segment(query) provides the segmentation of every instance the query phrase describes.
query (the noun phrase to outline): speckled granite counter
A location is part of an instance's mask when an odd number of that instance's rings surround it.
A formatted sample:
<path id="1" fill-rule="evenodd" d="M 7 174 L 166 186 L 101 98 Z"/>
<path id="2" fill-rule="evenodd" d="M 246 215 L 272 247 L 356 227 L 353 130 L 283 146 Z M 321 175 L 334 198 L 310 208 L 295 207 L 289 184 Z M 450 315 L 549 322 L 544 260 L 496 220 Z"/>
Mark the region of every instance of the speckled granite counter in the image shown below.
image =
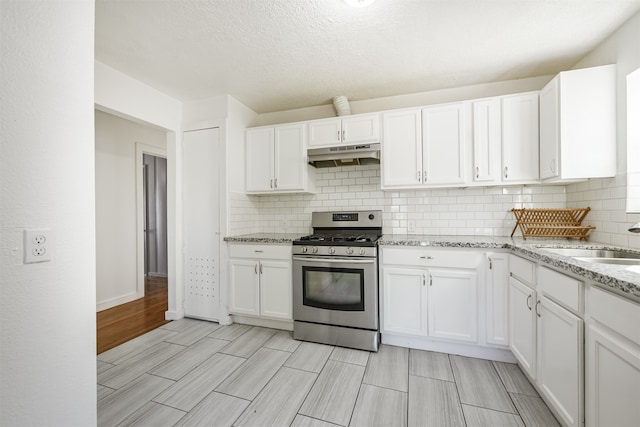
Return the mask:
<path id="1" fill-rule="evenodd" d="M 289 243 L 301 237 L 301 234 L 289 233 L 254 233 L 256 234 L 251 234 L 236 236 L 225 237 L 224 241 L 232 243 L 241 243 L 284 244 Z"/>
<path id="2" fill-rule="evenodd" d="M 509 249 L 519 254 L 593 281 L 603 288 L 611 290 L 636 302 L 640 302 L 640 266 L 618 265 L 586 262 L 547 251 L 544 248 L 556 248 L 560 247 L 629 250 L 625 248 L 596 243 L 582 242 L 566 239 L 534 239 L 530 238 L 525 241 L 521 238 L 469 236 L 437 236 L 415 235 L 384 235 L 379 241 L 380 246 L 408 246 L 493 249 Z"/>

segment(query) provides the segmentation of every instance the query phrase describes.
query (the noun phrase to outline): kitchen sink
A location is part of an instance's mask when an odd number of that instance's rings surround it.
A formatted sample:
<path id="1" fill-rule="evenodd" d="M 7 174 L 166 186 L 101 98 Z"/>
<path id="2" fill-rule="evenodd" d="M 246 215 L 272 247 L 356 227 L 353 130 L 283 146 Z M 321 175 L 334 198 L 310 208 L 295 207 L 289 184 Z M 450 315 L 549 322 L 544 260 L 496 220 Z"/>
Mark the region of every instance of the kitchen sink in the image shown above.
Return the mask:
<path id="1" fill-rule="evenodd" d="M 571 257 L 581 261 L 587 262 L 608 264 L 627 265 L 640 265 L 640 253 L 629 252 L 617 250 L 593 249 L 565 248 L 550 248 L 540 247 L 540 249 L 561 255 Z"/>

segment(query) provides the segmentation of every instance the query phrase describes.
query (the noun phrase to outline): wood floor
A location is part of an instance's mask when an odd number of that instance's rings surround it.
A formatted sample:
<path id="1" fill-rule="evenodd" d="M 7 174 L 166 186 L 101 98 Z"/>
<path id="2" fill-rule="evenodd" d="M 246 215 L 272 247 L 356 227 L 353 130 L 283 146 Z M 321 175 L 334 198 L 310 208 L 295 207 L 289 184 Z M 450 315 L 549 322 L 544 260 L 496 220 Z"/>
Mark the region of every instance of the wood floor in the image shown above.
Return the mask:
<path id="1" fill-rule="evenodd" d="M 168 295 L 167 278 L 155 277 L 145 277 L 145 297 L 103 311 L 97 312 L 97 355 L 168 323 L 165 319 L 165 313 L 168 307 Z"/>
<path id="2" fill-rule="evenodd" d="M 353 426 L 409 427 L 414 426 L 504 426 L 525 427 L 560 426 L 517 365 L 384 345 L 375 353 L 293 340 L 290 332 L 238 324 L 227 326 L 191 319 L 180 319 L 97 356 L 98 426 L 262 426 L 320 427 Z"/>

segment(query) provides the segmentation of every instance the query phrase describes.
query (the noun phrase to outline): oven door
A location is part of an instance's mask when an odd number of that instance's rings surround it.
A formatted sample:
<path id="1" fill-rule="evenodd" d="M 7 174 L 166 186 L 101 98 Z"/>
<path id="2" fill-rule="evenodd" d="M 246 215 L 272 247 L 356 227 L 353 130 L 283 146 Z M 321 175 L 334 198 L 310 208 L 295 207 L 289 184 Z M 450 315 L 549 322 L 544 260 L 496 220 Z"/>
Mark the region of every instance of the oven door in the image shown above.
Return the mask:
<path id="1" fill-rule="evenodd" d="M 293 310 L 294 320 L 324 324 L 378 330 L 378 303 L 377 258 L 304 257 L 296 255 L 293 259 Z"/>

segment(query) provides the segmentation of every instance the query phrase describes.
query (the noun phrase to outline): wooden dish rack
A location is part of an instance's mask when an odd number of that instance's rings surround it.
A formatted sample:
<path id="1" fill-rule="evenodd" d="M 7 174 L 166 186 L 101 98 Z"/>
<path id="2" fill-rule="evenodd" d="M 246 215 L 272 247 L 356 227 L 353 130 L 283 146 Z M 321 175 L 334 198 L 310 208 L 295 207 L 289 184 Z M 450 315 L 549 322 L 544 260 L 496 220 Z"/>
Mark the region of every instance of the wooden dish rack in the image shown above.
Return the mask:
<path id="1" fill-rule="evenodd" d="M 589 231 L 596 228 L 593 226 L 582 226 L 581 223 L 591 208 L 585 208 L 543 209 L 512 209 L 516 219 L 516 224 L 511 234 L 512 238 L 518 226 L 521 229 L 523 238 L 530 237 L 553 237 L 578 238 L 581 240 L 587 240 Z"/>

